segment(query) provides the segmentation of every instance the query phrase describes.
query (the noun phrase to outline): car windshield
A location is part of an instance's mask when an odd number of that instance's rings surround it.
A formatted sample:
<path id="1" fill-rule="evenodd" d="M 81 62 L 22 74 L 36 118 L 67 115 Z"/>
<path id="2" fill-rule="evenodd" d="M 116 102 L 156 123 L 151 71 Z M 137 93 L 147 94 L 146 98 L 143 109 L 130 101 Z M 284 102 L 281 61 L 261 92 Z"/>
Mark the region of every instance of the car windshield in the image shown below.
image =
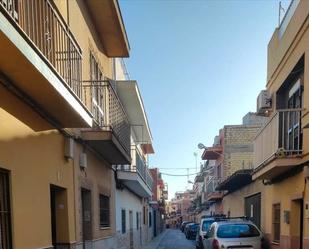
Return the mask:
<path id="1" fill-rule="evenodd" d="M 211 225 L 214 221 L 210 220 L 207 220 L 203 221 L 202 227 L 202 231 L 208 231 Z"/>
<path id="2" fill-rule="evenodd" d="M 256 237 L 260 236 L 260 234 L 258 230 L 253 225 L 249 224 L 223 224 L 225 225 L 220 225 L 217 232 L 217 237 L 220 238 L 235 238 L 252 237 Z"/>

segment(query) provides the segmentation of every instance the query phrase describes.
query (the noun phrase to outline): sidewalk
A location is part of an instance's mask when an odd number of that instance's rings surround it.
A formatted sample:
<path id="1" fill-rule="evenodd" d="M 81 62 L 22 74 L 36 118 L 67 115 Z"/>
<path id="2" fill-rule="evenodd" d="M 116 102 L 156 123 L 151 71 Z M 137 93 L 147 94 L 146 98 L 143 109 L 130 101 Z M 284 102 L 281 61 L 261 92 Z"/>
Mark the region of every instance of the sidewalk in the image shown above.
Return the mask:
<path id="1" fill-rule="evenodd" d="M 165 229 L 165 230 L 151 241 L 145 246 L 141 248 L 143 249 L 157 249 L 161 241 L 165 236 L 168 232 L 168 229 Z"/>

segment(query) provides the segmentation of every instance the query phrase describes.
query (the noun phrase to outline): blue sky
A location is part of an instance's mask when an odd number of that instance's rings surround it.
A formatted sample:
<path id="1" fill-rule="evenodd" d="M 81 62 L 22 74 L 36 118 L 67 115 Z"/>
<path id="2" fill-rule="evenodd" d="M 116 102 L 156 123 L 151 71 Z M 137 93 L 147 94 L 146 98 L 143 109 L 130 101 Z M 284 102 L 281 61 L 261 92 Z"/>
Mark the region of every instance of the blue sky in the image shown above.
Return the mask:
<path id="1" fill-rule="evenodd" d="M 150 166 L 162 168 L 161 173 L 186 174 L 187 171 L 179 168 L 195 167 L 194 151 L 198 153 L 198 162 L 202 153 L 197 148 L 197 144 L 201 142 L 208 146 L 212 145 L 214 137 L 224 124 L 240 124 L 244 115 L 249 111 L 255 111 L 256 105 L 256 95 L 266 86 L 267 45 L 275 28 L 278 24 L 278 0 L 141 0 L 119 0 L 131 48 L 130 58 L 125 61 L 132 80 L 137 79 L 142 94 L 153 136 L 156 154 L 150 157 Z M 169 186 L 169 199 L 177 191 L 185 190 L 187 183 L 186 177 L 176 177 L 162 176 Z M 286 5 L 288 1 L 282 1 Z M 195 169 L 189 172 L 194 173 Z"/>

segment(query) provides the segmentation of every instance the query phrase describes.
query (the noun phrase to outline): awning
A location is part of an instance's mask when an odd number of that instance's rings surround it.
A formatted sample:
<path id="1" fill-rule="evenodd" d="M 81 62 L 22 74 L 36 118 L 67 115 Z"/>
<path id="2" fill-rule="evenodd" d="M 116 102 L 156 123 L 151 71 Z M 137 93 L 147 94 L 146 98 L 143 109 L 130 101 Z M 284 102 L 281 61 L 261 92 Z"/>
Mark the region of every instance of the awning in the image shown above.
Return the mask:
<path id="1" fill-rule="evenodd" d="M 245 170 L 241 170 L 237 171 L 221 183 L 216 187 L 216 190 L 224 191 L 225 190 L 231 192 L 233 192 L 251 183 L 252 182 L 252 178 L 251 173 L 254 171 L 250 169 L 243 169 Z"/>

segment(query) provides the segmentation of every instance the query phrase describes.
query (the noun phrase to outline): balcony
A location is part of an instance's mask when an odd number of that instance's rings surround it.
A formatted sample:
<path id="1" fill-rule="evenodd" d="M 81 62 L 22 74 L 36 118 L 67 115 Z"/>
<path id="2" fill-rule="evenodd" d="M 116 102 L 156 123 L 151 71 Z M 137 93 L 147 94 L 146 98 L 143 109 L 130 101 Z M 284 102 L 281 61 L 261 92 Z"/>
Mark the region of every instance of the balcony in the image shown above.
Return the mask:
<path id="1" fill-rule="evenodd" d="M 206 194 L 205 198 L 207 202 L 217 201 L 222 199 L 223 197 L 223 192 L 216 191 L 216 187 L 218 186 L 220 182 L 219 179 L 213 178 L 208 181 L 206 187 Z"/>
<path id="2" fill-rule="evenodd" d="M 302 109 L 286 109 L 284 110 L 279 110 L 270 118 L 268 122 L 259 132 L 255 138 L 254 143 L 254 167 L 253 180 L 258 179 L 266 179 L 270 180 L 302 163 L 302 143 L 303 137 L 301 127 L 301 121 Z"/>
<path id="3" fill-rule="evenodd" d="M 131 163 L 130 150 L 130 126 L 127 115 L 117 94 L 113 86 L 114 82 L 109 79 L 105 79 L 98 81 L 91 81 L 83 83 L 83 91 L 84 101 L 94 117 L 94 128 L 90 129 L 82 129 L 82 138 L 109 162 L 113 165 L 125 165 Z"/>
<path id="4" fill-rule="evenodd" d="M 92 18 L 95 27 L 98 33 L 98 36 L 102 43 L 104 48 L 104 52 L 107 56 L 112 57 L 129 57 L 129 52 L 130 48 L 129 43 L 126 32 L 121 13 L 117 0 L 102 1 L 98 0 L 94 0 L 90 1 L 84 1 Z"/>
<path id="5" fill-rule="evenodd" d="M 153 154 L 154 152 L 152 141 L 152 136 L 145 109 L 139 89 L 136 81 L 130 80 L 132 81 L 116 81 L 116 85 L 117 93 L 122 103 L 124 103 L 124 107 L 128 116 L 128 118 L 131 124 L 132 132 L 134 134 L 137 144 L 140 144 L 142 149 L 145 154 Z"/>
<path id="6" fill-rule="evenodd" d="M 202 155 L 202 159 L 205 160 L 215 160 L 219 158 L 221 156 L 222 152 L 222 146 L 213 146 L 215 147 L 211 147 L 205 148 L 205 149 Z"/>
<path id="7" fill-rule="evenodd" d="M 135 146 L 133 146 L 131 151 L 132 161 L 132 165 L 121 165 L 117 166 L 117 175 L 119 180 L 128 188 L 139 196 L 144 197 L 151 197 L 152 195 L 153 180 L 143 157 Z"/>
<path id="8" fill-rule="evenodd" d="M 3 75 L 18 92 L 24 95 L 43 110 L 60 126 L 64 128 L 85 127 L 91 127 L 92 123 L 91 115 L 82 102 L 82 53 L 78 44 L 57 10 L 54 6 L 53 2 L 48 0 L 38 0 L 34 1 L 28 0 L 0 0 L 0 70 Z"/>

